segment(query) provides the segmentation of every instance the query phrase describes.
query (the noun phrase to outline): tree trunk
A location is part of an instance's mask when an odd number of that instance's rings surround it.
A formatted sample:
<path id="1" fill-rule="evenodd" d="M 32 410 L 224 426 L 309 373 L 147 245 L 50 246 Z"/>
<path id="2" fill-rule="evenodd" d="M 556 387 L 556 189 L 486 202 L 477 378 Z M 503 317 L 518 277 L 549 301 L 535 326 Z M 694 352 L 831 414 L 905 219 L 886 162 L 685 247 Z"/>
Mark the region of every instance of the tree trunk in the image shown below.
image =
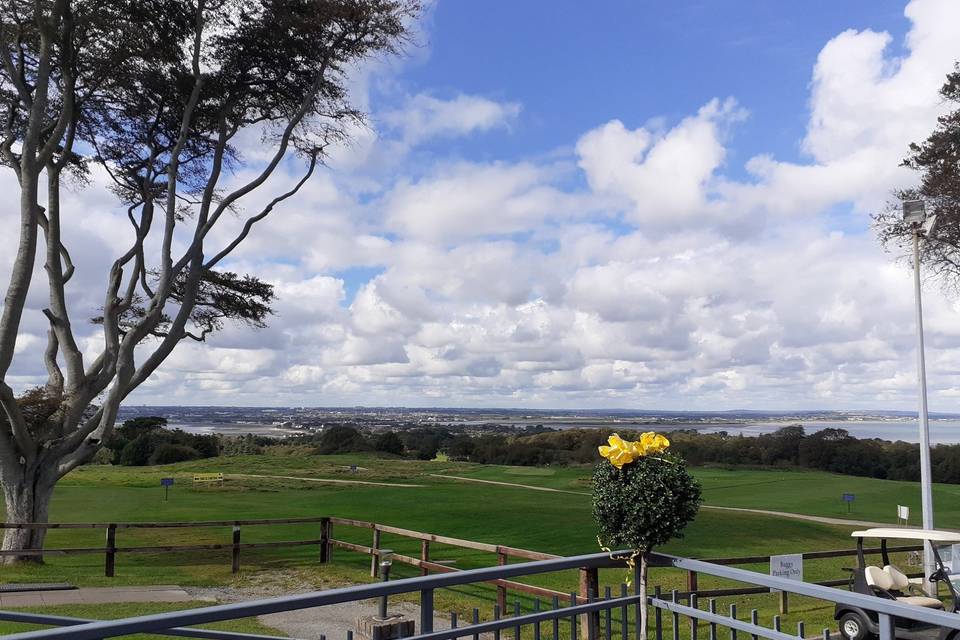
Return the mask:
<path id="1" fill-rule="evenodd" d="M 56 480 L 50 479 L 50 468 L 35 467 L 31 469 L 25 469 L 22 476 L 14 480 L 5 479 L 3 485 L 7 523 L 47 523 L 49 506 Z M 27 528 L 25 529 L 5 529 L 1 550 L 42 550 L 47 529 L 43 528 Z M 43 563 L 42 555 L 31 556 L 3 556 L 3 564 L 13 564 L 19 562 L 28 562 Z"/>
<path id="2" fill-rule="evenodd" d="M 648 553 L 645 551 L 639 555 L 639 572 L 637 590 L 638 594 L 644 595 L 640 602 L 640 634 L 638 640 L 647 640 L 648 612 L 648 605 L 646 597 L 647 591 L 647 581 Z"/>

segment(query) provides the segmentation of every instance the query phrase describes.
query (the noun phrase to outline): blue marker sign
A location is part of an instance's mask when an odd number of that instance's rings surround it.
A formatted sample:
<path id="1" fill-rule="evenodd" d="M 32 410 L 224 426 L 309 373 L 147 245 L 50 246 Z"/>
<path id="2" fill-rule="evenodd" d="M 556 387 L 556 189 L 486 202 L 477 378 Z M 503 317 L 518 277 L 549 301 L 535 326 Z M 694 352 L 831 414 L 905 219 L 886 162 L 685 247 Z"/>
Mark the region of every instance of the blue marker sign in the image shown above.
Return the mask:
<path id="1" fill-rule="evenodd" d="M 855 495 L 851 493 L 842 493 L 842 500 L 847 504 L 848 510 L 848 514 L 851 509 L 851 503 L 855 500 Z"/>
<path id="2" fill-rule="evenodd" d="M 164 488 L 164 501 L 168 500 L 169 487 L 174 484 L 174 478 L 169 477 L 165 477 L 160 479 L 160 483 Z"/>

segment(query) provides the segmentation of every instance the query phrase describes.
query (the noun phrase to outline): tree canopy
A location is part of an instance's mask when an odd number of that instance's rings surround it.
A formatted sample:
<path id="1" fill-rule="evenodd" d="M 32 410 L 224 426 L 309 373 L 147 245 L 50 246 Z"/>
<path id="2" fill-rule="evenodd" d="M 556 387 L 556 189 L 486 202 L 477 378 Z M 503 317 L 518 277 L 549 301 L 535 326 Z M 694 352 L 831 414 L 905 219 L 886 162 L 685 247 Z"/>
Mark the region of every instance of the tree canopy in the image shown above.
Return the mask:
<path id="1" fill-rule="evenodd" d="M 296 195 L 334 146 L 364 117 L 351 101 L 347 76 L 366 60 L 398 53 L 407 39 L 407 28 L 420 9 L 417 0 L 11 0 L 0 7 L 0 162 L 16 175 L 20 224 L 5 231 L 18 239 L 0 320 L 0 464 L 9 521 L 43 521 L 54 484 L 66 473 L 90 459 L 112 433 L 121 401 L 148 379 L 183 340 L 203 341 L 231 321 L 262 328 L 272 311 L 273 288 L 253 274 L 238 274 L 222 266 L 226 259 L 280 204 Z M 67 182 L 110 191 L 116 197 L 118 222 L 127 226 L 127 243 L 119 246 L 107 272 L 99 310 L 73 309 L 69 289 L 76 270 L 62 220 L 78 214 L 78 204 L 62 191 Z M 43 358 L 48 380 L 38 389 L 17 393 L 8 381 L 34 276 L 45 276 L 49 300 L 43 311 L 49 332 Z M 7 531 L 4 549 L 41 546 L 43 530 Z M 280 166 L 301 168 L 291 187 L 271 194 L 268 180 Z M 100 331 L 99 348 L 82 347 L 73 323 L 92 319 Z M 247 210 L 243 205 L 248 195 L 266 190 L 266 204 Z M 256 159 L 246 157 L 242 140 L 258 139 Z M 182 457 L 187 452 L 167 447 L 163 459 Z M 223 229 L 224 219 L 239 219 L 235 232 Z"/>

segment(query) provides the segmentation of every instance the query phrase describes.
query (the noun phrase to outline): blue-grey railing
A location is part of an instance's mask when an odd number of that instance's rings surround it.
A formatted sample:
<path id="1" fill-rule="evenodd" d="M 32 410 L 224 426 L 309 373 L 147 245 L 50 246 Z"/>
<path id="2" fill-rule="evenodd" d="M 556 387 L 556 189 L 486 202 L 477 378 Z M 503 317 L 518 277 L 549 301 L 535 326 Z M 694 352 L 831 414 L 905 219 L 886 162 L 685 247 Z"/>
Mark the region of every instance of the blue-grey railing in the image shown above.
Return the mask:
<path id="1" fill-rule="evenodd" d="M 420 592 L 419 633 L 409 640 L 451 640 L 491 633 L 498 640 L 503 632 L 512 633 L 515 640 L 520 640 L 523 627 L 531 628 L 534 640 L 541 640 L 543 623 L 548 623 L 547 636 L 560 637 L 560 625 L 569 623 L 569 640 L 578 639 L 578 619 L 588 621 L 584 640 L 613 640 L 613 612 L 619 612 L 621 640 L 629 639 L 628 610 L 633 609 L 633 638 L 639 637 L 639 606 L 644 596 L 621 587 L 620 594 L 595 594 L 586 602 L 560 608 L 555 598 L 552 609 L 521 613 L 518 606 L 511 617 L 498 610 L 492 621 L 480 622 L 475 609 L 472 624 L 461 626 L 453 616 L 450 629 L 434 630 L 434 593 L 436 589 L 582 568 L 595 569 L 624 567 L 624 559 L 606 554 L 591 554 L 399 580 L 268 599 L 234 603 L 113 620 L 93 621 L 0 610 L 0 620 L 60 625 L 56 628 L 8 635 L 9 640 L 60 638 L 66 640 L 89 640 L 146 632 L 211 640 L 279 640 L 270 636 L 191 628 L 195 625 L 415 592 Z M 894 640 L 895 619 L 908 619 L 960 631 L 960 614 L 936 611 L 881 598 L 666 554 L 651 554 L 655 566 L 667 566 L 858 608 L 877 613 L 881 640 Z M 652 608 L 653 633 L 657 640 L 663 640 L 663 613 L 671 617 L 673 640 L 679 640 L 679 629 L 683 618 L 690 622 L 690 639 L 698 640 L 698 621 L 706 624 L 710 640 L 717 640 L 717 626 L 771 640 L 796 640 L 805 636 L 802 623 L 793 635 L 782 630 L 776 617 L 772 628 L 760 625 L 755 611 L 748 620 L 739 619 L 733 606 L 729 616 L 717 612 L 714 601 L 705 611 L 693 595 L 686 605 L 673 594 L 668 598 L 657 592 L 646 596 Z"/>

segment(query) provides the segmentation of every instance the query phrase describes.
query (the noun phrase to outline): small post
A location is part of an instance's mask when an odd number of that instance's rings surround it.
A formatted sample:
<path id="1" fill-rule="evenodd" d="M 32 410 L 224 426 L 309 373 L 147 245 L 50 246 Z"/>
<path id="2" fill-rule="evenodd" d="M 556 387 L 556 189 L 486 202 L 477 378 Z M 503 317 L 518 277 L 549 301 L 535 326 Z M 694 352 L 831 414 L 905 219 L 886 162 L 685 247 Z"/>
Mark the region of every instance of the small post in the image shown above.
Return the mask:
<path id="1" fill-rule="evenodd" d="M 380 565 L 379 570 L 383 582 L 389 582 L 389 575 L 392 564 L 393 551 L 389 549 L 384 549 L 378 555 L 377 559 Z M 384 595 L 380 599 L 378 617 L 381 621 L 387 619 L 388 596 Z"/>
<path id="2" fill-rule="evenodd" d="M 499 585 L 497 587 L 497 605 L 502 612 L 506 609 L 506 604 L 507 592 L 506 587 Z M 505 553 L 498 551 L 498 566 L 502 566 L 507 565 L 508 557 Z"/>
<path id="3" fill-rule="evenodd" d="M 687 591 L 691 594 L 695 594 L 698 590 L 698 576 L 697 572 L 693 571 L 688 571 L 687 576 Z"/>
<path id="4" fill-rule="evenodd" d="M 378 551 L 380 549 L 381 541 L 381 531 L 375 527 L 373 537 L 370 573 L 371 577 L 377 577 L 379 564 Z"/>
<path id="5" fill-rule="evenodd" d="M 241 528 L 239 524 L 234 524 L 232 531 L 232 573 L 237 574 L 240 569 L 240 540 Z"/>
<path id="6" fill-rule="evenodd" d="M 429 556 L 430 542 L 427 540 L 421 540 L 421 551 L 420 558 L 422 562 L 429 562 Z M 426 576 L 429 574 L 429 570 L 425 566 L 421 566 L 421 576 Z"/>
<path id="7" fill-rule="evenodd" d="M 330 541 L 332 536 L 332 524 L 329 517 L 322 517 L 320 524 L 320 547 L 319 551 L 320 555 L 320 563 L 326 563 L 330 562 L 331 556 L 331 545 Z"/>
<path id="8" fill-rule="evenodd" d="M 879 625 L 880 629 L 879 640 L 894 640 L 894 626 L 892 618 L 887 614 L 879 613 Z"/>
<path id="9" fill-rule="evenodd" d="M 788 601 L 788 593 L 785 591 L 779 591 L 779 610 L 781 615 L 785 615 L 789 612 Z"/>
<path id="10" fill-rule="evenodd" d="M 654 609 L 654 618 L 655 640 L 663 640 L 662 610 L 658 605 Z M 654 599 L 660 600 L 662 595 L 661 585 L 656 585 L 654 589 Z"/>
<path id="11" fill-rule="evenodd" d="M 105 577 L 115 577 L 116 532 L 117 524 L 108 524 L 106 532 L 105 555 Z"/>
<path id="12" fill-rule="evenodd" d="M 698 618 L 692 616 L 690 617 L 691 631 L 691 635 L 690 633 L 691 640 L 697 640 L 698 636 L 698 626 L 699 622 Z M 698 597 L 696 593 L 691 593 L 689 597 L 690 608 L 699 609 Z"/>
<path id="13" fill-rule="evenodd" d="M 589 602 L 599 591 L 599 577 L 597 568 L 581 568 L 579 571 L 579 600 L 583 602 Z M 581 617 L 581 637 L 587 640 L 594 640 L 597 636 L 596 632 L 599 626 L 600 620 L 600 613 L 598 611 L 585 614 Z"/>

